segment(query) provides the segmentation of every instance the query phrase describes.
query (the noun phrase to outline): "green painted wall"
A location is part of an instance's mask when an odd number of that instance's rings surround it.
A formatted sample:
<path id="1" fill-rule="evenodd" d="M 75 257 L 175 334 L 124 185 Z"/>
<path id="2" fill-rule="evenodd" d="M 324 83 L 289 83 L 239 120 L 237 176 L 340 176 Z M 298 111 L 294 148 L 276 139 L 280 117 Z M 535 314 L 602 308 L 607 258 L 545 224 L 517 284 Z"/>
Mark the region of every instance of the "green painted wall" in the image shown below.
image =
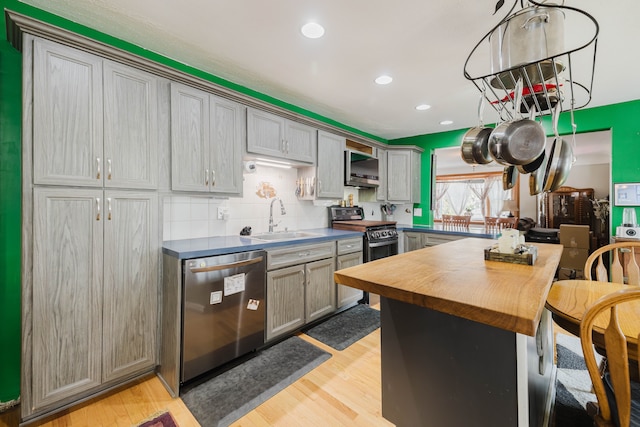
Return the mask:
<path id="1" fill-rule="evenodd" d="M 593 108 L 577 110 L 574 115 L 578 133 L 612 129 L 612 151 L 611 174 L 613 183 L 626 182 L 640 182 L 640 100 Z M 430 212 L 429 197 L 431 190 L 430 181 L 431 173 L 430 156 L 434 149 L 459 146 L 467 129 L 403 138 L 389 141 L 390 145 L 415 145 L 425 149 L 422 159 L 421 203 L 415 207 L 423 207 L 423 217 L 414 217 L 414 223 L 428 225 L 433 223 L 432 212 Z M 571 134 L 571 122 L 570 113 L 566 112 L 560 116 L 559 125 L 559 134 L 564 135 Z M 622 216 L 622 208 L 612 207 L 612 232 L 615 233 L 615 226 L 621 222 Z M 542 119 L 548 135 L 553 135 L 549 115 Z"/>

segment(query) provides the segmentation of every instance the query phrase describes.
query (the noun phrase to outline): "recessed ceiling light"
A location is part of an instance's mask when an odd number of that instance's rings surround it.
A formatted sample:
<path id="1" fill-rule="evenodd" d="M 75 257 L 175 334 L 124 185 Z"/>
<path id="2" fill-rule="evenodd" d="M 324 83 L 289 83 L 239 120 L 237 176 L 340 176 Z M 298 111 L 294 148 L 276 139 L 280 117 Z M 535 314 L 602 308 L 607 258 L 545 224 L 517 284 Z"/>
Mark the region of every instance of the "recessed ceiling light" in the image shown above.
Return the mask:
<path id="1" fill-rule="evenodd" d="M 307 37 L 312 39 L 319 38 L 323 36 L 325 32 L 324 28 L 321 25 L 314 22 L 310 22 L 302 26 L 301 29 L 302 34 Z"/>
<path id="2" fill-rule="evenodd" d="M 393 79 L 392 78 L 392 77 L 386 75 L 382 75 L 375 79 L 375 82 L 380 85 L 385 85 L 391 83 Z"/>
<path id="3" fill-rule="evenodd" d="M 427 104 L 420 104 L 415 107 L 416 110 L 418 110 L 422 111 L 427 110 L 431 108 L 431 106 Z"/>
<path id="4" fill-rule="evenodd" d="M 445 120 L 440 122 L 441 125 L 450 125 L 454 122 L 451 120 Z"/>

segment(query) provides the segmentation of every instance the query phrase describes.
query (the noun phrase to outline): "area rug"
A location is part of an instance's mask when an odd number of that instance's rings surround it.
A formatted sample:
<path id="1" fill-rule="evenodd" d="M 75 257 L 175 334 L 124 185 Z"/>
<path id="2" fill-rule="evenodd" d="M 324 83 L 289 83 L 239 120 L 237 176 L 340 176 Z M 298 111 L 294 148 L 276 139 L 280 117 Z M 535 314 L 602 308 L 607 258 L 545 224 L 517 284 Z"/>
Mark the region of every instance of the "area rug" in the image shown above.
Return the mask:
<path id="1" fill-rule="evenodd" d="M 559 333 L 556 336 L 557 362 L 557 375 L 555 413 L 555 427 L 593 427 L 593 421 L 586 413 L 586 403 L 596 401 L 596 396 L 591 392 L 592 384 L 585 363 L 579 338 Z"/>
<path id="2" fill-rule="evenodd" d="M 165 412 L 160 414 L 152 416 L 149 420 L 143 422 L 137 425 L 139 427 L 178 427 L 177 423 L 169 412 Z"/>
<path id="3" fill-rule="evenodd" d="M 256 356 L 229 370 L 185 392 L 181 397 L 188 408 L 203 427 L 227 426 L 243 416 L 331 357 L 331 354 L 305 341 L 297 336 L 293 336 L 275 345 L 257 353 Z"/>
<path id="4" fill-rule="evenodd" d="M 363 303 L 349 309 L 330 318 L 324 322 L 305 331 L 306 334 L 319 341 L 337 350 L 343 350 L 380 327 L 380 314 L 379 310 L 373 309 Z"/>

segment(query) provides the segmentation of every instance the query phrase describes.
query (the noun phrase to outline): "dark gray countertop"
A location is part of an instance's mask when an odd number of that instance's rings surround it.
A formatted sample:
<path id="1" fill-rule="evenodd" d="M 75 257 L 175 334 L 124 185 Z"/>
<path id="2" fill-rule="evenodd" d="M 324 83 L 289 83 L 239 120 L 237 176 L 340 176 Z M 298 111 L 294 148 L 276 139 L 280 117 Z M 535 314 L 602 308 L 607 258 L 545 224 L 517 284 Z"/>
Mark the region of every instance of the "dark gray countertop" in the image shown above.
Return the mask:
<path id="1" fill-rule="evenodd" d="M 423 232 L 440 234 L 455 235 L 469 237 L 496 239 L 500 236 L 500 233 L 487 232 L 484 227 L 480 226 L 475 227 L 471 225 L 468 230 L 445 230 L 440 224 L 434 225 L 419 225 L 397 224 L 397 231 L 419 232 Z"/>
<path id="2" fill-rule="evenodd" d="M 319 229 L 296 230 L 315 233 L 319 236 L 299 238 L 289 240 L 269 241 L 258 240 L 249 236 L 217 236 L 213 237 L 166 241 L 163 242 L 163 253 L 170 255 L 179 259 L 185 259 L 219 255 L 280 247 L 294 245 L 314 243 L 362 236 L 363 232 L 339 230 L 328 228 L 317 228 Z"/>

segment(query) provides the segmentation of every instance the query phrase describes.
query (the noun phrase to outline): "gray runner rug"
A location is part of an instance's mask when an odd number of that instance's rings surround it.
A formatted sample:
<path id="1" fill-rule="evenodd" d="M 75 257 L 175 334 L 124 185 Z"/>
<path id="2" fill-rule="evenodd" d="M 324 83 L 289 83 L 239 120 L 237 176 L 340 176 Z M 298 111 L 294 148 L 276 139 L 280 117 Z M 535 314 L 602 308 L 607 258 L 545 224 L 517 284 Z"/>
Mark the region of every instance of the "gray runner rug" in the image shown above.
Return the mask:
<path id="1" fill-rule="evenodd" d="M 579 338 L 557 332 L 556 337 L 557 361 L 557 376 L 555 410 L 555 427 L 593 427 L 593 421 L 586 412 L 586 404 L 591 401 L 596 402 L 596 396 L 591 392 L 592 384 L 585 363 Z"/>
<path id="2" fill-rule="evenodd" d="M 306 334 L 319 341 L 337 350 L 343 350 L 355 342 L 359 340 L 380 327 L 380 311 L 371 308 L 367 305 L 360 304 L 330 318 L 324 322 L 305 331 Z"/>
<path id="3" fill-rule="evenodd" d="M 227 426 L 243 416 L 331 357 L 331 354 L 305 341 L 296 335 L 260 352 L 254 357 L 235 367 L 185 392 L 181 397 L 188 408 L 203 427 Z"/>

